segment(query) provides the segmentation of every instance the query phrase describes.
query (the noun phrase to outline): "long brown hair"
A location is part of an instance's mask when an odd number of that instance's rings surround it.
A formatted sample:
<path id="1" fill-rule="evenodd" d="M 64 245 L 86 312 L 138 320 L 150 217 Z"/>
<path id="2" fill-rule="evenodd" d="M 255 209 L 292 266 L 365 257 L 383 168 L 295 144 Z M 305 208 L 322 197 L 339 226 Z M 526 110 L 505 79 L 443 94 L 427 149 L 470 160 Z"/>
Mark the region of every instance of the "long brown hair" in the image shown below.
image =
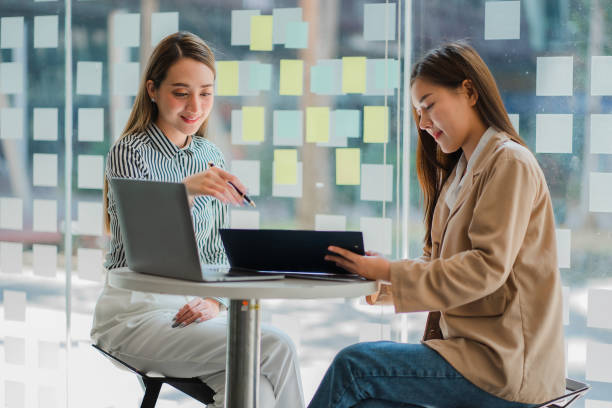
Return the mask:
<path id="1" fill-rule="evenodd" d="M 526 146 L 511 123 L 495 81 L 490 71 L 485 63 L 473 47 L 462 41 L 455 41 L 443 45 L 430 51 L 419 61 L 413 67 L 410 80 L 411 87 L 417 78 L 422 79 L 428 82 L 454 90 L 461 86 L 464 80 L 470 80 L 478 96 L 477 102 L 474 107 L 485 125 L 507 133 L 513 141 Z M 424 217 L 426 229 L 425 243 L 431 246 L 431 232 L 434 210 L 442 188 L 461 156 L 461 150 L 447 154 L 443 153 L 433 138 L 425 131 L 419 128 L 419 119 L 414 105 L 412 109 L 418 133 L 416 165 L 418 178 L 424 197 L 425 212 Z"/>
<path id="2" fill-rule="evenodd" d="M 188 32 L 177 32 L 166 37 L 157 45 L 149 59 L 140 83 L 138 92 L 127 123 L 117 142 L 124 137 L 145 131 L 149 124 L 156 121 L 158 114 L 157 106 L 148 95 L 146 83 L 150 80 L 154 82 L 154 87 L 158 89 L 172 65 L 182 58 L 191 58 L 206 65 L 216 77 L 214 52 L 200 37 Z M 103 206 L 104 210 L 104 224 L 106 232 L 110 233 L 110 216 L 108 212 L 108 181 L 105 175 L 104 180 Z M 205 135 L 208 122 L 208 117 L 195 134 L 201 136 Z"/>

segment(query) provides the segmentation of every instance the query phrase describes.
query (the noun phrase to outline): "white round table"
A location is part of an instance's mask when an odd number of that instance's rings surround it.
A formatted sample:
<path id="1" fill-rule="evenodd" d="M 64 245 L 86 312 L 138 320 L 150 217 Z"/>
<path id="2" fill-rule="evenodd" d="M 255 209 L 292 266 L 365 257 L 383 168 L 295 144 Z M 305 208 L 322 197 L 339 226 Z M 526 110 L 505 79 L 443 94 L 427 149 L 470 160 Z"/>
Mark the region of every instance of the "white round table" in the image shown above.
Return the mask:
<path id="1" fill-rule="evenodd" d="M 286 278 L 277 280 L 203 283 L 162 277 L 134 272 L 125 267 L 109 271 L 108 279 L 110 286 L 129 290 L 164 294 L 187 295 L 202 297 L 225 297 L 230 299 L 228 326 L 228 338 L 226 370 L 226 408 L 257 408 L 258 402 L 260 355 L 260 299 L 304 299 L 327 298 L 347 298 L 363 296 L 374 293 L 377 289 L 377 284 L 373 281 L 340 282 L 323 280 Z"/>

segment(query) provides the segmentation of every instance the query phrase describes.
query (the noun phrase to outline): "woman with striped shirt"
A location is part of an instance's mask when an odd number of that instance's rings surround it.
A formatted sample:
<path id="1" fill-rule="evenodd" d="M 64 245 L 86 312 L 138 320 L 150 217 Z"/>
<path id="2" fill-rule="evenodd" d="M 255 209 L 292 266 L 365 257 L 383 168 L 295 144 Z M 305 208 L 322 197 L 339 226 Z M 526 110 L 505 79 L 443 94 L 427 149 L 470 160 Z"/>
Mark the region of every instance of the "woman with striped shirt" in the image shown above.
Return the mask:
<path id="1" fill-rule="evenodd" d="M 219 149 L 203 137 L 212 107 L 215 72 L 214 55 L 208 46 L 197 36 L 182 32 L 167 36 L 156 48 L 150 58 L 129 119 L 122 136 L 111 148 L 107 159 L 104 194 L 106 225 L 111 234 L 110 249 L 105 265 L 106 269 L 126 267 L 125 252 L 119 229 L 113 192 L 106 186 L 110 177 L 130 178 L 185 183 L 192 205 L 192 216 L 201 261 L 208 264 L 227 263 L 218 228 L 227 227 L 227 204 L 241 205 L 242 197 L 227 183 L 231 181 L 242 190 L 246 190 L 238 178 L 225 171 L 225 161 Z M 221 298 L 198 298 L 127 291 L 110 287 L 107 281 L 96 305 L 91 334 L 93 341 L 114 355 L 144 372 L 152 371 L 175 377 L 199 377 L 215 391 L 215 407 L 223 407 L 227 325 L 225 313 L 225 300 Z M 261 341 L 260 407 L 304 407 L 296 353 L 290 339 L 284 333 L 263 325 Z"/>

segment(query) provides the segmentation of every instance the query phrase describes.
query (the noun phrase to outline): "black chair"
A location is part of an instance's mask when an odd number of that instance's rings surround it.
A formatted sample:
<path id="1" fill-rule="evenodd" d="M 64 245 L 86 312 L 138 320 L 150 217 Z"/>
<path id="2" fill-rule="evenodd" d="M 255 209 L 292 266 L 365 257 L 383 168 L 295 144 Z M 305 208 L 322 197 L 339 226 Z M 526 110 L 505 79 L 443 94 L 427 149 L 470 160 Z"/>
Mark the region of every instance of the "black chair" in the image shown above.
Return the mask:
<path id="1" fill-rule="evenodd" d="M 567 378 L 566 381 L 566 393 L 562 396 L 549 401 L 537 406 L 536 408 L 565 408 L 570 406 L 574 402 L 585 395 L 591 387 L 587 384 L 586 384 Z"/>
<path id="2" fill-rule="evenodd" d="M 145 393 L 140 408 L 151 408 L 155 407 L 162 384 L 167 384 L 179 390 L 206 405 L 212 403 L 215 392 L 198 378 L 152 377 L 138 370 L 116 357 L 110 354 L 98 346 L 94 344 L 92 346 L 112 361 L 115 365 L 119 364 L 123 368 L 127 369 L 140 377 L 145 387 Z"/>

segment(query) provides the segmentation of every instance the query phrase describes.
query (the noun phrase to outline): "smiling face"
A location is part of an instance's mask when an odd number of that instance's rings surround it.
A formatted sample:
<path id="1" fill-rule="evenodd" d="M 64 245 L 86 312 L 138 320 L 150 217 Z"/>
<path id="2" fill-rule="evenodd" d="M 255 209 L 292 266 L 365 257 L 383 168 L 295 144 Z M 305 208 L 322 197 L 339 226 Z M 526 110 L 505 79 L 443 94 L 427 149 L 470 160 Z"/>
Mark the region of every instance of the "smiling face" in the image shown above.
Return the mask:
<path id="1" fill-rule="evenodd" d="M 181 58 L 169 68 L 165 78 L 161 83 L 159 88 L 155 88 L 153 81 L 149 80 L 147 84 L 147 90 L 150 98 L 154 99 L 158 109 L 158 116 L 155 123 L 171 141 L 179 146 L 183 144 L 187 136 L 195 134 L 210 114 L 214 100 L 213 89 L 214 75 L 211 69 L 203 63 L 190 58 Z"/>

